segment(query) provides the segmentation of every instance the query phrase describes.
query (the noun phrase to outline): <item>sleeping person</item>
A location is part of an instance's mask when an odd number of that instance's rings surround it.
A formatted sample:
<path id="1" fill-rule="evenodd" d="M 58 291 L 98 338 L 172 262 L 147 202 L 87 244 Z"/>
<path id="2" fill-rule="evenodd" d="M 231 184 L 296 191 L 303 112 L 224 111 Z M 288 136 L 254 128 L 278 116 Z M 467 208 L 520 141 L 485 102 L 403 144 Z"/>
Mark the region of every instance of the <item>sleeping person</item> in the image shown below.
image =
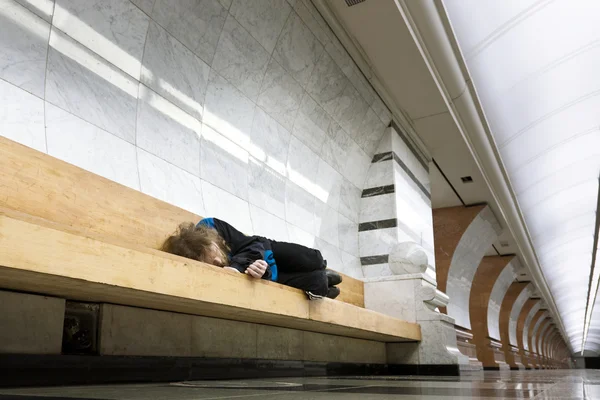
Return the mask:
<path id="1" fill-rule="evenodd" d="M 337 286 L 342 280 L 341 275 L 334 271 L 327 269 L 327 264 L 319 250 L 292 243 L 280 242 L 259 236 L 247 236 L 225 222 L 216 218 L 204 218 L 196 226 L 192 223 L 184 223 L 179 226 L 177 231 L 164 242 L 161 250 L 177 255 L 204 262 L 259 279 L 265 279 L 303 290 L 311 300 L 325 297 L 336 298 L 341 292 Z"/>

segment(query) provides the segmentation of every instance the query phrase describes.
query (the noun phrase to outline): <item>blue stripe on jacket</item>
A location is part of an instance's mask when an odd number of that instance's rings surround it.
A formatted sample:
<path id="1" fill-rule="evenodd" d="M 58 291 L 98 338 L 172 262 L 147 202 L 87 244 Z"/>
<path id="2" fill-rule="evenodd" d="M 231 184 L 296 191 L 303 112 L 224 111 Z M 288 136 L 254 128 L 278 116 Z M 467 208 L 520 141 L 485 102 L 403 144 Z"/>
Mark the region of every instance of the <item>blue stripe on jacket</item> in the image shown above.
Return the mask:
<path id="1" fill-rule="evenodd" d="M 275 260 L 274 255 L 272 250 L 265 250 L 264 256 L 264 260 L 266 261 L 269 266 L 271 270 L 271 280 L 276 282 L 278 277 L 278 269 Z"/>
<path id="2" fill-rule="evenodd" d="M 206 226 L 213 229 L 216 229 L 215 225 L 214 220 L 213 218 L 205 218 L 198 222 L 199 223 L 195 226 Z"/>

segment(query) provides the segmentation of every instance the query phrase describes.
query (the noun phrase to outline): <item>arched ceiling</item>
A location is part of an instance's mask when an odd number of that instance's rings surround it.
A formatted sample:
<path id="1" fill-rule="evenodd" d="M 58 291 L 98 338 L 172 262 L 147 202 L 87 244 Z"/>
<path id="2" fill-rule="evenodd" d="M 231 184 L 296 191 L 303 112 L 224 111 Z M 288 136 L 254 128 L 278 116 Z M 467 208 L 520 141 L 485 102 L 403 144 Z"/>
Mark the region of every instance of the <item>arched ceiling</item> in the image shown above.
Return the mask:
<path id="1" fill-rule="evenodd" d="M 600 352 L 600 304 L 593 310 L 588 306 L 588 290 L 593 254 L 599 188 L 600 156 L 600 0 L 442 0 L 481 103 L 528 228 L 539 261 L 575 353 L 581 351 L 585 333 L 584 324 L 589 320 L 589 336 L 586 341 L 585 351 Z M 599 264 L 592 282 L 598 282 Z"/>

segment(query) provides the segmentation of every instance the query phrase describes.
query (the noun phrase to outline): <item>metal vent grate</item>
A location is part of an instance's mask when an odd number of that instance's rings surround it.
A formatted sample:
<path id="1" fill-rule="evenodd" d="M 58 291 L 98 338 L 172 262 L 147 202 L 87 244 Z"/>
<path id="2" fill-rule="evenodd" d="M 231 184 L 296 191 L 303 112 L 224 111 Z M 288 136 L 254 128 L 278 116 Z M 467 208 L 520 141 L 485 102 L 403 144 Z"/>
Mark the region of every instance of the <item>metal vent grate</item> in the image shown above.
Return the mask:
<path id="1" fill-rule="evenodd" d="M 367 0 L 345 0 L 346 3 L 349 7 L 352 6 L 356 5 L 365 1 Z"/>

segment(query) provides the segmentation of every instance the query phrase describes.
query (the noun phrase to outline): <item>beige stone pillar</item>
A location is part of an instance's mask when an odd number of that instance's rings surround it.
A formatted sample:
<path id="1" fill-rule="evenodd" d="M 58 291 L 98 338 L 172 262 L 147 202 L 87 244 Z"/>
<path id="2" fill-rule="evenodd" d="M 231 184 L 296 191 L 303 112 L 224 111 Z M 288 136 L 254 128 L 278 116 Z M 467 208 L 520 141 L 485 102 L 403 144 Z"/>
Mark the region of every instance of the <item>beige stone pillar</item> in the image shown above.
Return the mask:
<path id="1" fill-rule="evenodd" d="M 482 362 L 484 369 L 511 369 L 504 361 L 504 355 L 501 349 L 502 343 L 490 337 L 488 326 L 488 312 L 490 305 L 490 299 L 495 283 L 502 272 L 509 267 L 510 262 L 514 259 L 514 256 L 488 256 L 483 258 L 476 272 L 471 289 L 470 298 L 470 310 L 471 330 L 473 334 L 473 342 L 476 346 L 478 359 Z"/>
<path id="2" fill-rule="evenodd" d="M 528 338 L 530 355 L 530 359 L 535 369 L 540 369 L 541 367 L 539 357 L 536 352 L 533 344 L 533 340 L 535 332 L 535 328 L 537 327 L 540 320 L 545 314 L 547 311 L 544 309 L 540 309 L 534 316 L 531 321 L 529 330 L 528 331 Z"/>
<path id="3" fill-rule="evenodd" d="M 474 336 L 472 331 L 470 313 L 470 296 L 477 270 L 486 252 L 501 232 L 501 228 L 488 205 L 479 205 L 442 208 L 433 210 L 433 218 L 435 245 L 436 267 L 436 274 L 439 289 L 447 294 L 450 300 L 448 306 L 440 310 L 456 320 L 456 332 L 458 348 L 465 355 L 469 357 L 470 368 L 474 370 L 481 370 L 483 366 L 477 355 L 477 346 L 474 342 Z"/>
<path id="4" fill-rule="evenodd" d="M 542 365 L 543 369 L 548 369 L 548 361 L 543 351 L 542 347 L 543 343 L 543 339 L 548 329 L 552 325 L 552 321 L 548 316 L 541 324 L 537 334 L 536 340 L 536 344 L 537 354 L 539 355 Z"/>
<path id="5" fill-rule="evenodd" d="M 500 327 L 501 339 L 506 362 L 510 365 L 511 369 L 524 369 L 524 366 L 519 361 L 517 355 L 517 348 L 511 345 L 510 341 L 509 330 L 511 312 L 515 302 L 521 293 L 529 284 L 529 282 L 514 282 L 510 287 L 506 293 L 501 306 L 500 317 Z"/>
<path id="6" fill-rule="evenodd" d="M 530 298 L 525 303 L 519 315 L 517 323 L 517 336 L 518 350 L 521 357 L 521 363 L 528 369 L 533 368 L 528 352 L 525 347 L 527 347 L 524 341 L 524 337 L 523 333 L 525 329 L 526 321 L 527 317 L 532 309 L 540 302 L 540 299 L 536 299 Z"/>

